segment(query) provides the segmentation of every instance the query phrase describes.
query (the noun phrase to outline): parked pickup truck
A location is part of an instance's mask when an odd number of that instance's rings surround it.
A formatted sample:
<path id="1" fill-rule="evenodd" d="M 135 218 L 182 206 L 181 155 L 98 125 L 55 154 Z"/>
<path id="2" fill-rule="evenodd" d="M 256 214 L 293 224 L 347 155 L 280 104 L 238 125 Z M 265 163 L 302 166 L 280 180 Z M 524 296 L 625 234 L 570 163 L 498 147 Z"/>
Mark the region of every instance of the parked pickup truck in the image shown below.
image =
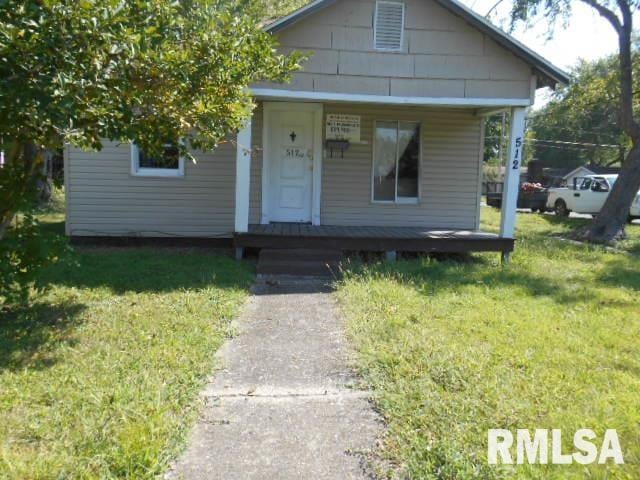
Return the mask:
<path id="1" fill-rule="evenodd" d="M 517 202 L 517 208 L 522 209 L 530 209 L 534 212 L 538 211 L 542 213 L 546 210 L 547 198 L 548 194 L 547 189 L 536 183 L 525 183 L 520 185 L 520 187 Z M 497 208 L 501 208 L 503 192 L 502 194 L 501 188 L 499 192 L 488 192 L 486 195 L 486 199 L 487 205 Z"/>
<path id="2" fill-rule="evenodd" d="M 614 184 L 617 179 L 618 175 L 589 175 L 584 177 L 576 178 L 572 186 L 557 188 L 550 188 L 547 203 L 547 208 L 554 211 L 559 216 L 568 216 L 570 212 L 595 215 L 599 213 Z M 640 192 L 633 201 L 629 216 L 630 220 L 636 218 L 640 218 Z"/>

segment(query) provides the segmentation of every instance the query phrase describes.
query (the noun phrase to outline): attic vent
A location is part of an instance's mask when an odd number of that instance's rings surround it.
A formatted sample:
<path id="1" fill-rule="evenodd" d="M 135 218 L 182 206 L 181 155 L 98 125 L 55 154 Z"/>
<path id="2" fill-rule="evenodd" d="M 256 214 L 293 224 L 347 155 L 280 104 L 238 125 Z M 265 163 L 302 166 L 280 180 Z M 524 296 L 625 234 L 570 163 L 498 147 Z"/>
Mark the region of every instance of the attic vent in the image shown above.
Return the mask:
<path id="1" fill-rule="evenodd" d="M 375 48 L 379 50 L 398 51 L 402 49 L 403 37 L 404 15 L 404 3 L 388 1 L 378 1 L 376 5 L 374 25 L 374 42 Z"/>

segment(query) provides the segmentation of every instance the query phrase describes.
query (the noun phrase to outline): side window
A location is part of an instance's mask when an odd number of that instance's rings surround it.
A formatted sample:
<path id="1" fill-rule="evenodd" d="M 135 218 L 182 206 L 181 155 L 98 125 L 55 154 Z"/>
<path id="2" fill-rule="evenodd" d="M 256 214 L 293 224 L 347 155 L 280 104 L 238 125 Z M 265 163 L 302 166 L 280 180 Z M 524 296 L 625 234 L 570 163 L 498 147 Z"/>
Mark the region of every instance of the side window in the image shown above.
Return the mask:
<path id="1" fill-rule="evenodd" d="M 131 146 L 131 174 L 139 176 L 156 176 L 169 177 L 167 176 L 179 177 L 184 175 L 184 158 L 180 156 L 178 147 L 176 145 L 166 144 L 162 156 L 153 156 L 149 155 L 133 143 Z"/>
<path id="2" fill-rule="evenodd" d="M 609 190 L 609 186 L 606 180 L 604 179 L 595 179 L 591 185 L 591 189 L 595 192 L 608 192 Z"/>

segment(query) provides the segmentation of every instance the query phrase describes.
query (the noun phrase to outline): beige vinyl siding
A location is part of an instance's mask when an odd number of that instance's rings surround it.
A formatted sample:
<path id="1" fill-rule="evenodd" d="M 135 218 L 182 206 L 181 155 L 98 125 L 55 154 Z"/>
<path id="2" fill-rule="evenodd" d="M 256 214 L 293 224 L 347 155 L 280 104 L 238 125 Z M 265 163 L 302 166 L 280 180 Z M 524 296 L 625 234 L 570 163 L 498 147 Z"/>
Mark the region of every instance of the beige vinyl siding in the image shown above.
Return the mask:
<path id="1" fill-rule="evenodd" d="M 471 110 L 431 108 L 395 108 L 349 104 L 324 104 L 324 114 L 341 113 L 361 116 L 361 143 L 351 145 L 342 158 L 336 151 L 333 158 L 325 150 L 322 171 L 321 221 L 324 225 L 403 226 L 419 226 L 427 228 L 475 229 L 478 221 L 480 166 L 480 120 Z M 145 177 L 131 176 L 130 146 L 107 143 L 101 152 L 88 152 L 68 146 L 65 152 L 65 165 L 67 201 L 67 233 L 76 236 L 230 236 L 234 225 L 235 143 L 227 141 L 213 153 L 197 153 L 198 163 L 185 162 L 185 176 L 181 178 Z M 371 201 L 372 135 L 375 121 L 384 119 L 417 121 L 421 123 L 420 199 L 418 204 L 380 204 Z M 261 211 L 263 108 L 259 104 L 252 122 L 252 157 L 249 223 L 260 223 Z"/>
<path id="2" fill-rule="evenodd" d="M 400 52 L 384 52 L 375 50 L 373 43 L 373 20 L 375 0 L 341 0 L 277 33 L 283 54 L 297 49 L 313 55 L 303 66 L 303 71 L 295 74 L 290 84 L 258 83 L 256 87 L 324 92 L 421 97 L 482 98 L 513 98 L 530 99 L 532 94 L 532 67 L 432 0 L 406 0 L 404 44 Z"/>
<path id="3" fill-rule="evenodd" d="M 342 157 L 334 153 L 333 159 L 326 153 L 323 163 L 321 222 L 327 225 L 397 226 L 417 226 L 431 228 L 476 229 L 480 167 L 479 156 L 481 126 L 479 118 L 469 111 L 436 109 L 392 109 L 384 107 L 329 104 L 325 106 L 325 113 L 341 113 L 361 116 L 361 144 L 352 144 Z M 419 185 L 420 195 L 418 204 L 390 204 L 376 203 L 371 200 L 371 182 L 374 122 L 384 119 L 418 121 L 421 125 L 421 156 Z"/>
<path id="4" fill-rule="evenodd" d="M 65 161 L 67 208 L 67 234 L 74 236 L 193 236 L 204 237 L 231 236 L 234 225 L 235 147 L 231 142 L 224 143 L 214 152 L 194 152 L 197 164 L 185 159 L 185 173 L 183 177 L 141 177 L 131 175 L 130 145 L 107 142 L 101 152 L 86 151 L 68 146 L 65 150 Z"/>

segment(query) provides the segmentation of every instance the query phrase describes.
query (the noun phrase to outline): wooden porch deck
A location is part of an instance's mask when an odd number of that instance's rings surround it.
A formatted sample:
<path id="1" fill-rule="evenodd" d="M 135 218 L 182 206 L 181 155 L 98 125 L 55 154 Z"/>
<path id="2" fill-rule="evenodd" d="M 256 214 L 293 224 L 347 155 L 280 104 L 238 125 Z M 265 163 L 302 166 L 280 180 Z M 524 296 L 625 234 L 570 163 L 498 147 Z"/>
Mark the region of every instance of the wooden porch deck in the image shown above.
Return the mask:
<path id="1" fill-rule="evenodd" d="M 495 234 L 483 232 L 456 230 L 432 230 L 415 227 L 336 226 L 313 226 L 308 224 L 290 223 L 272 223 L 267 225 L 253 224 L 249 225 L 248 232 L 234 234 L 234 245 L 238 247 L 280 249 L 304 248 L 313 249 L 327 249 L 361 251 L 394 251 L 455 253 L 476 252 L 500 252 L 507 253 L 513 251 L 514 239 L 502 238 Z"/>

